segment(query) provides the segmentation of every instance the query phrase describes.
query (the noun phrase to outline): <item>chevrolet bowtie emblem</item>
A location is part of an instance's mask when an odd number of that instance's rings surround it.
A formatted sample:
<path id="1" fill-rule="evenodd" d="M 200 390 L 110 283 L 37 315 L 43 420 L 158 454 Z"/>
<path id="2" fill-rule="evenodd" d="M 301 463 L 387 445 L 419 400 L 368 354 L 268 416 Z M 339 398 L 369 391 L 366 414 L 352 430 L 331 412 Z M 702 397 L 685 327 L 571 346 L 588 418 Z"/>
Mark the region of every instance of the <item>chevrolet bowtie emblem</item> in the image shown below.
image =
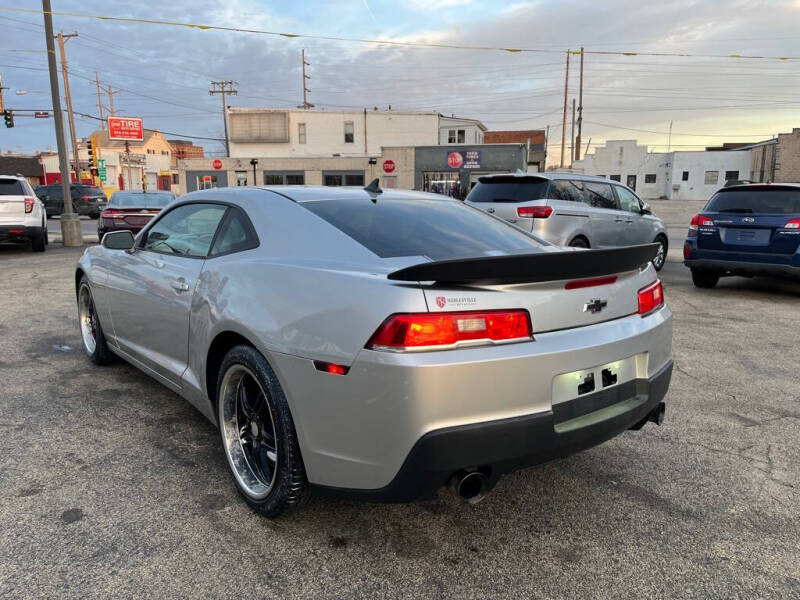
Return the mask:
<path id="1" fill-rule="evenodd" d="M 585 303 L 583 308 L 583 312 L 597 313 L 607 306 L 607 301 L 597 298 L 598 299 L 593 299 Z"/>

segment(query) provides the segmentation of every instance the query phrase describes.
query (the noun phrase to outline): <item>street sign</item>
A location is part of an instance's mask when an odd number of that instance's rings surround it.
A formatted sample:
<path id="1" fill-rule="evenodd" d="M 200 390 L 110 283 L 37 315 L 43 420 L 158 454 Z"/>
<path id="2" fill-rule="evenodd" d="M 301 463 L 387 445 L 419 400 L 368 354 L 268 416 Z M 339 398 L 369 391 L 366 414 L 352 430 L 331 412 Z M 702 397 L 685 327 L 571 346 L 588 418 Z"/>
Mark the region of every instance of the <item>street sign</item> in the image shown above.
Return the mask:
<path id="1" fill-rule="evenodd" d="M 48 111 L 35 111 L 34 113 L 34 117 L 37 118 L 49 118 L 49 116 L 50 116 Z"/>
<path id="2" fill-rule="evenodd" d="M 118 117 L 108 117 L 108 123 L 109 139 L 118 140 L 143 141 L 143 126 L 142 119 L 138 118 Z"/>
<path id="3" fill-rule="evenodd" d="M 481 151 L 465 151 L 465 157 L 464 168 L 469 169 L 475 169 L 481 167 Z"/>
<path id="4" fill-rule="evenodd" d="M 447 163 L 448 167 L 456 169 L 460 168 L 464 163 L 464 159 L 463 155 L 459 152 L 450 152 L 447 157 Z"/>
<path id="5" fill-rule="evenodd" d="M 104 168 L 106 167 L 106 163 L 105 159 L 101 158 L 98 158 L 97 161 L 97 167 L 100 168 Z"/>
<path id="6" fill-rule="evenodd" d="M 396 165 L 394 161 L 390 159 L 386 159 L 388 160 L 384 161 L 382 167 L 383 167 L 383 171 L 387 173 L 391 173 L 395 171 L 396 167 Z"/>
<path id="7" fill-rule="evenodd" d="M 222 161 L 219 159 L 215 159 L 212 164 L 213 168 L 217 170 L 221 169 L 223 165 Z"/>
<path id="8" fill-rule="evenodd" d="M 98 176 L 104 184 L 107 180 L 107 174 L 106 163 L 105 159 L 99 158 L 97 161 Z"/>

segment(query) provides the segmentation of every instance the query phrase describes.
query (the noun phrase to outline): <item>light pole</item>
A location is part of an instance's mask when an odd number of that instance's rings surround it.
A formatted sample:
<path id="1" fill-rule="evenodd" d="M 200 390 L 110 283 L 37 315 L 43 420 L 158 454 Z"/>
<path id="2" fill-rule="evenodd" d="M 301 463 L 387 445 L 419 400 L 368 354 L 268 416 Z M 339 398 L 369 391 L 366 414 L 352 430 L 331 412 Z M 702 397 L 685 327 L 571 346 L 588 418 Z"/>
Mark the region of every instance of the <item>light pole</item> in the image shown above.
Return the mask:
<path id="1" fill-rule="evenodd" d="M 256 168 L 258 164 L 258 160 L 254 158 L 250 160 L 250 164 L 252 165 L 253 169 L 253 186 L 257 185 Z"/>

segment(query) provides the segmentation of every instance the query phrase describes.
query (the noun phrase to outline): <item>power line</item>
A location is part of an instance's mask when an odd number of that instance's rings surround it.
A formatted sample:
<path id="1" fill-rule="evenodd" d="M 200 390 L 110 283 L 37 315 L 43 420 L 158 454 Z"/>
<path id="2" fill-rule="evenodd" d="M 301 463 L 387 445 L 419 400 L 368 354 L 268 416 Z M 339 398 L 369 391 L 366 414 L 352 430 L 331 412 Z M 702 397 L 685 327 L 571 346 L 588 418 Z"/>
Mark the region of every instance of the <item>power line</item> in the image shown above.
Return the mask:
<path id="1" fill-rule="evenodd" d="M 318 35 L 244 28 L 207 24 L 202 24 L 163 20 L 58 11 L 50 11 L 49 15 L 77 18 L 178 27 L 203 30 L 213 30 L 264 35 L 288 38 L 301 38 L 399 47 L 489 51 L 498 51 L 514 53 L 561 53 L 565 50 L 537 48 L 490 46 L 403 41 Z M 673 52 L 649 52 L 586 50 L 585 54 L 602 55 L 667 57 L 718 58 L 776 60 L 784 61 L 791 60 L 800 60 L 800 56 L 782 56 L 748 55 L 735 53 L 723 55 L 685 53 Z M 38 14 L 43 14 L 43 11 L 9 6 L 0 6 L 0 10 Z M 567 50 L 575 54 L 580 52 Z"/>

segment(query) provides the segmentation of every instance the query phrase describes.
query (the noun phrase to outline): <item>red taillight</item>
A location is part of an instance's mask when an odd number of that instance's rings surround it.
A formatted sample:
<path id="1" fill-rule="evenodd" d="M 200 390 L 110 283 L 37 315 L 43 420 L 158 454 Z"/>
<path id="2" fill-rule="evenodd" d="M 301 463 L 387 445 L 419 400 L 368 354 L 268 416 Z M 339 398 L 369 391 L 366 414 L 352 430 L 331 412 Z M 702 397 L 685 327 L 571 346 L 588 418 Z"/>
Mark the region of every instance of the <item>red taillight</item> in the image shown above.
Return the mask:
<path id="1" fill-rule="evenodd" d="M 683 254 L 685 259 L 690 259 L 691 249 L 689 245 L 690 244 L 685 244 L 684 247 Z"/>
<path id="2" fill-rule="evenodd" d="M 349 370 L 349 367 L 333 363 L 315 360 L 313 364 L 317 370 L 321 371 L 326 372 L 333 375 L 346 375 Z"/>
<path id="3" fill-rule="evenodd" d="M 691 230 L 697 230 L 699 226 L 706 226 L 710 227 L 714 226 L 714 221 L 710 218 L 703 215 L 697 214 L 692 217 L 689 228 Z"/>
<path id="4" fill-rule="evenodd" d="M 443 346 L 453 346 L 461 342 L 482 341 L 487 343 L 526 339 L 531 338 L 531 326 L 527 310 L 499 310 L 497 311 L 477 311 L 409 314 L 399 314 L 389 317 L 372 336 L 365 347 L 371 349 L 413 350 L 428 349 L 439 349 Z"/>
<path id="5" fill-rule="evenodd" d="M 14 235 L 20 235 L 24 233 L 24 229 L 11 229 L 7 231 L 9 232 L 7 233 Z"/>
<path id="6" fill-rule="evenodd" d="M 613 284 L 617 281 L 617 277 L 615 274 L 614 276 L 610 276 L 570 281 L 565 284 L 565 289 L 569 290 Z"/>
<path id="7" fill-rule="evenodd" d="M 89 197 L 86 195 L 83 196 L 83 201 L 84 203 L 88 203 L 89 201 Z"/>
<path id="8" fill-rule="evenodd" d="M 659 280 L 638 291 L 638 313 L 643 316 L 648 314 L 660 307 L 664 302 L 662 285 Z"/>
<path id="9" fill-rule="evenodd" d="M 519 217 L 536 218 L 548 218 L 552 214 L 553 210 L 551 206 L 529 206 L 525 207 L 517 207 L 517 213 Z"/>
<path id="10" fill-rule="evenodd" d="M 800 219 L 793 219 L 789 221 L 784 225 L 784 228 L 789 229 L 800 229 Z"/>
<path id="11" fill-rule="evenodd" d="M 35 199 L 32 197 L 25 197 L 24 200 L 24 209 L 25 213 L 31 213 L 33 210 L 35 202 Z"/>

